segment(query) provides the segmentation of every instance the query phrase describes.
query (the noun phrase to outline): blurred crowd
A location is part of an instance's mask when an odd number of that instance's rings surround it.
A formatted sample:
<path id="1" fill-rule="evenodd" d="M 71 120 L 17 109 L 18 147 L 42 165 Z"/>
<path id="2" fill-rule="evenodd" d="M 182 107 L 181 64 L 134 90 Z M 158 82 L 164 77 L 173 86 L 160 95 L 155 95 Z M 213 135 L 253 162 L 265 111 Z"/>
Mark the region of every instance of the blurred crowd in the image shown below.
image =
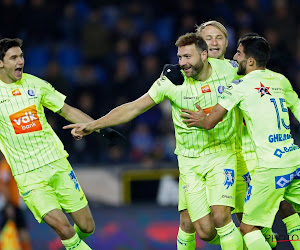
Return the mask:
<path id="1" fill-rule="evenodd" d="M 82 110 L 95 118 L 102 116 L 116 106 L 135 99 L 145 93 L 159 76 L 165 63 L 177 63 L 177 50 L 174 44 L 178 36 L 195 30 L 195 24 L 214 19 L 224 24 L 228 31 L 229 44 L 225 58 L 231 59 L 236 51 L 236 43 L 239 37 L 248 32 L 256 32 L 266 37 L 272 47 L 272 55 L 268 65 L 269 69 L 285 74 L 290 80 L 295 90 L 300 93 L 300 0 L 247 0 L 237 2 L 233 0 L 207 0 L 203 1 L 191 0 L 163 0 L 129 0 L 125 1 L 111 0 L 2 0 L 0 6 L 0 38 L 9 37 L 18 37 L 24 40 L 23 49 L 25 56 L 25 72 L 33 74 L 48 81 L 59 91 L 67 96 L 66 102 Z M 175 143 L 171 112 L 168 102 L 156 106 L 130 123 L 115 127 L 129 139 L 127 145 L 110 147 L 99 135 L 89 136 L 80 141 L 74 141 L 69 132 L 61 129 L 68 122 L 49 111 L 48 120 L 64 143 L 67 150 L 70 154 L 70 163 L 75 164 L 113 164 L 141 162 L 144 167 L 152 166 L 153 162 L 176 162 L 174 153 Z M 292 134 L 299 135 L 299 123 L 292 117 Z"/>

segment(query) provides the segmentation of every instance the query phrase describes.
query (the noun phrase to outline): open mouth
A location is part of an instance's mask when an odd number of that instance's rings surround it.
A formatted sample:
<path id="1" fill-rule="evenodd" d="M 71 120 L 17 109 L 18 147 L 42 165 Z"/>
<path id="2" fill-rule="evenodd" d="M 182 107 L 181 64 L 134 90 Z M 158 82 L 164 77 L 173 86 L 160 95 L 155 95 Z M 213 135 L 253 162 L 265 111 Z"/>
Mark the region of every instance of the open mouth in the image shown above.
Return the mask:
<path id="1" fill-rule="evenodd" d="M 18 76 L 22 75 L 23 69 L 22 67 L 19 67 L 15 69 L 16 75 Z"/>

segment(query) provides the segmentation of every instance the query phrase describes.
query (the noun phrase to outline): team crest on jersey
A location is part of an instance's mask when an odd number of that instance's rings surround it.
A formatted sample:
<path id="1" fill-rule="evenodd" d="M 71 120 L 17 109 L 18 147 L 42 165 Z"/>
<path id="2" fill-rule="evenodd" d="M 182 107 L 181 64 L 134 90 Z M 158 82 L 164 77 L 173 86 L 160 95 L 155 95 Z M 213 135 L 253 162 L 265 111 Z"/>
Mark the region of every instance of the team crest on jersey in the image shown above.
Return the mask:
<path id="1" fill-rule="evenodd" d="M 15 96 L 21 95 L 21 93 L 19 89 L 16 89 L 12 91 L 12 95 Z"/>
<path id="2" fill-rule="evenodd" d="M 73 170 L 69 173 L 69 175 L 71 179 L 74 183 L 75 187 L 76 190 L 80 191 L 80 188 L 79 183 L 77 179 Z"/>
<path id="3" fill-rule="evenodd" d="M 224 92 L 225 88 L 225 86 L 221 85 L 218 87 L 218 93 L 221 94 Z"/>
<path id="4" fill-rule="evenodd" d="M 257 92 L 261 94 L 261 98 L 262 97 L 267 94 L 270 95 L 271 95 L 269 91 L 270 87 L 265 87 L 260 81 L 260 87 L 258 88 L 254 88 L 259 91 Z"/>
<path id="5" fill-rule="evenodd" d="M 37 97 L 34 91 L 34 90 L 29 89 L 28 88 L 27 93 L 30 99 L 31 98 L 36 98 Z"/>
<path id="6" fill-rule="evenodd" d="M 237 62 L 233 60 L 230 60 L 229 63 L 234 67 L 238 67 L 239 66 Z"/>
<path id="7" fill-rule="evenodd" d="M 211 90 L 209 86 L 210 85 L 206 85 L 201 87 L 202 93 L 207 93 L 211 92 Z"/>
<path id="8" fill-rule="evenodd" d="M 224 186 L 226 186 L 226 190 L 227 189 L 232 186 L 233 186 L 234 182 L 234 170 L 232 169 L 224 169 L 224 173 L 225 177 Z"/>

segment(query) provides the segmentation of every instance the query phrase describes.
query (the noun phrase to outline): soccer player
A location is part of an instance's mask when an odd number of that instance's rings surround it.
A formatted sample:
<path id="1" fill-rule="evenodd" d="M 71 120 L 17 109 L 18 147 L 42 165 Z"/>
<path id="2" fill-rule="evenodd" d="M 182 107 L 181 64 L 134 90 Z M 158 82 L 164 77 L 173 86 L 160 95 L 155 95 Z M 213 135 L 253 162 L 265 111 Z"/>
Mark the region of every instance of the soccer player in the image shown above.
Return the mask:
<path id="1" fill-rule="evenodd" d="M 224 60 L 224 57 L 228 43 L 228 37 L 226 29 L 220 22 L 213 20 L 202 23 L 199 27 L 198 25 L 196 31 L 206 42 L 208 46 L 208 57 Z M 195 237 L 195 230 L 190 219 L 186 203 L 184 199 L 184 185 L 179 177 L 179 202 L 178 209 L 180 212 L 180 228 L 178 232 L 178 239 L 182 241 L 183 240 L 187 242 L 183 249 L 189 250 L 190 249 L 194 249 L 193 244 Z M 244 199 L 247 189 L 247 185 L 244 180 L 243 176 L 247 174 L 248 170 L 247 169 L 246 164 L 241 153 L 241 136 L 236 136 L 236 141 L 235 145 L 237 153 L 237 163 L 236 184 L 237 182 L 236 190 L 236 200 L 234 212 L 239 214 L 239 219 L 241 220 L 243 209 Z M 193 123 L 193 119 L 197 120 L 197 112 L 190 111 L 182 115 L 189 123 Z M 237 114 L 236 119 L 240 121 L 236 121 L 242 124 L 242 116 Z M 234 65 L 237 71 L 237 64 L 234 60 L 229 62 Z M 216 91 L 224 91 L 221 89 L 215 89 L 216 94 L 221 94 Z M 240 135 L 242 127 L 237 127 L 237 128 Z"/>
<path id="2" fill-rule="evenodd" d="M 0 41 L 0 88 L 1 98 L 0 103 L 1 107 L 0 118 L 1 134 L 0 147 L 11 169 L 18 186 L 19 192 L 36 219 L 40 223 L 45 222 L 55 230 L 66 249 L 90 249 L 83 239 L 93 233 L 95 228 L 94 221 L 89 208 L 87 200 L 73 170 L 67 159 L 68 153 L 64 150 L 64 146 L 47 122 L 44 111 L 44 106 L 71 122 L 88 122 L 94 120 L 81 111 L 66 104 L 64 95 L 58 92 L 48 83 L 34 76 L 23 73 L 24 63 L 24 56 L 21 48 L 23 40 L 5 38 Z M 62 209 L 70 215 L 75 223 L 73 228 Z"/>
<path id="3" fill-rule="evenodd" d="M 300 115 L 299 110 L 294 109 L 299 105 L 299 99 L 295 92 L 289 93 L 292 89 L 290 83 L 283 75 L 267 70 L 266 65 L 270 55 L 270 45 L 262 36 L 247 36 L 239 40 L 239 44 L 235 58 L 239 64 L 238 74 L 247 75 L 238 81 L 234 81 L 231 88 L 222 96 L 219 102 L 208 116 L 200 109 L 203 118 L 200 123 L 204 129 L 211 129 L 233 108 L 237 106 L 242 112 L 246 121 L 247 127 L 253 143 L 257 157 L 257 164 L 254 170 L 245 200 L 244 213 L 241 225 L 241 230 L 244 235 L 244 239 L 249 250 L 254 249 L 271 249 L 259 229 L 263 227 L 271 227 L 282 198 L 293 204 L 299 204 L 300 166 L 299 147 L 295 144 L 290 134 L 289 117 L 287 107 L 289 107 L 298 119 Z M 289 222 L 293 228 L 292 233 L 294 237 L 299 239 L 300 221 L 299 215 L 295 213 Z M 295 249 L 300 249 L 300 241 L 290 241 Z"/>
<path id="4" fill-rule="evenodd" d="M 184 83 L 178 86 L 175 79 L 180 73 L 175 66 L 164 68 L 163 75 L 155 82 L 147 93 L 135 101 L 119 106 L 106 115 L 91 123 L 72 124 L 64 127 L 64 129 L 73 128 L 72 135 L 78 139 L 98 129 L 121 124 L 130 121 L 140 114 L 166 99 L 170 100 L 172 108 L 172 115 L 175 128 L 176 144 L 175 154 L 177 154 L 181 179 L 184 183 L 185 190 L 184 194 L 190 216 L 197 233 L 200 238 L 210 242 L 218 239 L 214 226 L 220 236 L 220 241 L 222 249 L 241 249 L 243 244 L 240 232 L 235 226 L 231 218 L 231 210 L 234 206 L 235 189 L 236 157 L 233 145 L 235 129 L 234 112 L 230 113 L 214 130 L 207 133 L 203 129 L 187 127 L 181 118 L 181 109 L 195 109 L 195 103 L 203 103 L 208 114 L 219 98 L 215 90 L 222 86 L 226 86 L 228 80 L 237 77 L 235 69 L 229 62 L 215 59 L 207 59 L 207 45 L 203 38 L 193 33 L 188 33 L 178 38 L 176 44 L 178 51 L 179 64 L 184 74 Z"/>

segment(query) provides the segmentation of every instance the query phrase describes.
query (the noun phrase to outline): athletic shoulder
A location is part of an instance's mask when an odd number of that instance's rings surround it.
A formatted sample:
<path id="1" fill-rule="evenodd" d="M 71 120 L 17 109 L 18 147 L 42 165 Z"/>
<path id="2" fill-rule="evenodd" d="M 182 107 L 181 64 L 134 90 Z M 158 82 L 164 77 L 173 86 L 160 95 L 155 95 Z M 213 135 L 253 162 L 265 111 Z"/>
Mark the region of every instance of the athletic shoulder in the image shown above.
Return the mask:
<path id="1" fill-rule="evenodd" d="M 162 74 L 168 78 L 174 85 L 182 85 L 184 81 L 184 76 L 182 75 L 181 68 L 179 65 L 180 64 L 165 64 L 163 68 L 163 70 Z"/>
<path id="2" fill-rule="evenodd" d="M 40 83 L 42 85 L 49 84 L 48 82 L 38 77 L 27 73 L 23 73 L 23 75 L 22 79 L 27 82 L 30 81 L 28 82 L 34 81 L 35 85 L 37 83 Z"/>

